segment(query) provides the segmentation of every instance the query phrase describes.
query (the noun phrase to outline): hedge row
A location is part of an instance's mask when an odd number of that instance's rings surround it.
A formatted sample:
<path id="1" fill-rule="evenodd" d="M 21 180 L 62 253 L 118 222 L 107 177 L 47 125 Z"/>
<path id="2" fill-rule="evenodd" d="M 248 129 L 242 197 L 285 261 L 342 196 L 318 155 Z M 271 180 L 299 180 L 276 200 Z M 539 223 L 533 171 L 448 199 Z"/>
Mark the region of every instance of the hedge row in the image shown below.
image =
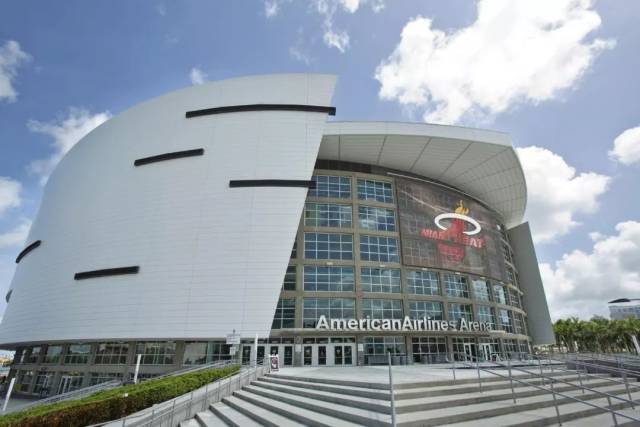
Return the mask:
<path id="1" fill-rule="evenodd" d="M 96 393 L 82 399 L 66 401 L 39 406 L 0 417 L 0 427 L 39 427 L 43 426 L 58 427 L 80 427 L 88 425 L 117 419 L 189 392 L 205 385 L 215 380 L 239 371 L 239 365 L 229 367 L 208 369 L 178 376 L 146 381 L 137 385 L 132 384 Z"/>

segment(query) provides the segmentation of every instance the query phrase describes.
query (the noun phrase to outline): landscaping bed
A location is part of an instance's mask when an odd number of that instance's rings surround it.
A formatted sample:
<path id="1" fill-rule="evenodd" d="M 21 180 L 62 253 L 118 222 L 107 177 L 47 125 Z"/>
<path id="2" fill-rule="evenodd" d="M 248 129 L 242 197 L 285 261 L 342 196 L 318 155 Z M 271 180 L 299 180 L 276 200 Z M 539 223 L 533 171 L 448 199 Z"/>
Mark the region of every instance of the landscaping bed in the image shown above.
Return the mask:
<path id="1" fill-rule="evenodd" d="M 96 393 L 78 400 L 72 400 L 43 405 L 20 411 L 0 417 L 0 427 L 40 427 L 44 426 L 59 427 L 81 427 L 117 419 L 189 392 L 228 375 L 238 372 L 240 367 L 236 365 L 227 367 L 208 369 L 173 377 L 168 377 L 155 380 L 149 380 L 139 384 L 131 384 Z"/>

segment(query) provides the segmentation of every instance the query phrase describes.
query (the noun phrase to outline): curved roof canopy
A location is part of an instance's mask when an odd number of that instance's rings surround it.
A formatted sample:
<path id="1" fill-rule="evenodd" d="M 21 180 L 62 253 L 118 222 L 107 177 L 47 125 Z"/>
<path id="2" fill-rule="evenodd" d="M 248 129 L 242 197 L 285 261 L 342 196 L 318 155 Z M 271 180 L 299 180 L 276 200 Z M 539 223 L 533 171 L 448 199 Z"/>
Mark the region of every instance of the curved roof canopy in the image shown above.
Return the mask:
<path id="1" fill-rule="evenodd" d="M 498 132 L 451 126 L 410 123 L 384 122 L 327 122 L 319 153 L 318 159 L 335 160 L 362 163 L 408 172 L 436 180 L 454 187 L 485 203 L 503 216 L 506 226 L 510 228 L 521 223 L 526 207 L 526 185 L 523 171 L 516 153 L 507 134 Z"/>

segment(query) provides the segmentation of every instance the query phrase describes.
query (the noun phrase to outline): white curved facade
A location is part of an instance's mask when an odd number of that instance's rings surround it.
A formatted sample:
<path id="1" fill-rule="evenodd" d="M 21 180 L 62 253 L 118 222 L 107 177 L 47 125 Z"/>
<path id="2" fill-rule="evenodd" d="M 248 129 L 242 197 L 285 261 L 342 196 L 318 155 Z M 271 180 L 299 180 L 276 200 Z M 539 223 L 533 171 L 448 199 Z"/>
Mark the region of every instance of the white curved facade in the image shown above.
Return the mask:
<path id="1" fill-rule="evenodd" d="M 229 188 L 230 179 L 271 179 L 310 180 L 326 120 L 326 113 L 289 111 L 254 111 L 185 118 L 186 111 L 233 105 L 272 104 L 330 105 L 336 77 L 324 75 L 291 74 L 239 78 L 187 88 L 145 102 L 104 123 L 80 141 L 65 157 L 50 178 L 27 242 L 41 240 L 43 244 L 20 260 L 11 287 L 11 295 L 0 329 L 0 343 L 46 342 L 82 339 L 167 338 L 223 337 L 235 330 L 244 336 L 267 335 L 305 199 L 307 188 Z M 134 167 L 134 159 L 203 147 L 205 155 Z M 73 276 L 77 272 L 136 265 L 140 273 L 76 281 Z"/>
<path id="2" fill-rule="evenodd" d="M 385 179 L 390 183 L 408 179 L 476 200 L 511 231 L 512 246 L 519 248 L 513 269 L 527 271 L 519 286 L 490 277 L 524 298 L 524 306 L 492 301 L 492 306 L 535 318 L 535 326 L 517 336 L 524 343 L 540 344 L 553 340 L 547 307 L 527 226 L 520 227 L 526 205 L 526 186 L 522 168 L 507 134 L 461 127 L 406 123 L 326 121 L 337 78 L 327 75 L 289 74 L 239 78 L 186 88 L 145 102 L 113 118 L 89 134 L 68 153 L 51 176 L 26 244 L 42 242 L 20 260 L 10 288 L 10 299 L 0 327 L 0 344 L 7 349 L 27 345 L 122 341 L 139 342 L 159 340 L 191 341 L 221 339 L 235 330 L 244 338 L 269 337 L 279 299 L 288 267 L 298 268 L 298 287 L 284 297 L 296 299 L 296 326 L 288 329 L 300 345 L 306 332 L 302 326 L 303 300 L 318 297 L 300 286 L 300 276 L 307 265 L 334 265 L 321 259 L 289 258 L 296 237 L 300 252 L 307 231 L 351 235 L 354 262 L 337 261 L 337 265 L 352 266 L 360 286 L 360 266 L 374 266 L 369 260 L 357 259 L 357 244 L 366 233 L 402 241 L 399 222 L 401 211 L 394 203 L 373 202 L 368 204 L 394 213 L 397 226 L 390 232 L 366 231 L 349 224 L 349 230 L 311 230 L 300 220 L 308 194 L 305 186 L 233 187 L 231 180 L 291 180 L 301 183 L 311 180 L 319 161 L 359 164 L 376 168 L 377 173 L 326 167 L 323 173 L 347 176 L 354 195 L 348 200 L 310 200 L 314 203 L 350 204 L 355 219 L 362 201 L 355 196 L 358 178 Z M 185 118 L 186 112 L 225 106 L 291 106 L 287 109 L 262 108 Z M 130 266 L 139 267 L 138 273 L 76 280 L 75 273 Z M 135 166 L 136 159 L 195 149 L 205 150 L 200 155 Z M 405 267 L 416 270 L 418 265 L 397 261 L 395 269 L 405 277 Z M 404 281 L 402 295 L 405 313 L 410 302 Z M 360 305 L 363 293 L 353 288 L 351 298 Z M 483 305 L 489 304 L 467 295 L 468 303 Z M 288 342 L 297 360 L 303 356 Z M 442 291 L 438 301 L 450 303 Z M 326 297 L 342 298 L 338 293 Z"/>

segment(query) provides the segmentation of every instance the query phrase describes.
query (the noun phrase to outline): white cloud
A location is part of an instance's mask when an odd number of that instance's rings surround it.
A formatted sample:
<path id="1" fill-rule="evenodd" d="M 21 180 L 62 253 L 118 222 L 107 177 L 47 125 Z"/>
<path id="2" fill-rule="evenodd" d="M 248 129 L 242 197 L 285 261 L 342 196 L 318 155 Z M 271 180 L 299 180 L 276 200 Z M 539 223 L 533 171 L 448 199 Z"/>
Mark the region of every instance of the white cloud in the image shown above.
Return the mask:
<path id="1" fill-rule="evenodd" d="M 268 18 L 272 18 L 278 15 L 280 7 L 280 2 L 277 0 L 265 0 L 264 2 L 264 6 L 265 16 Z"/>
<path id="2" fill-rule="evenodd" d="M 330 48 L 335 48 L 343 53 L 347 50 L 350 44 L 350 36 L 346 30 L 334 28 L 334 16 L 339 12 L 345 12 L 349 14 L 354 14 L 365 4 L 369 4 L 374 13 L 377 13 L 384 9 L 385 5 L 384 0 L 313 0 L 311 9 L 322 17 L 323 42 Z M 265 16 L 269 19 L 275 17 L 280 13 L 283 3 L 292 1 L 290 0 L 264 0 L 264 6 Z M 297 56 L 290 47 L 290 55 L 297 59 Z M 297 48 L 292 48 L 300 53 L 301 51 Z"/>
<path id="3" fill-rule="evenodd" d="M 11 208 L 15 208 L 21 206 L 21 198 L 20 193 L 22 188 L 21 183 L 17 181 L 7 177 L 0 177 L 0 216 L 2 216 L 5 212 Z"/>
<path id="4" fill-rule="evenodd" d="M 23 246 L 26 240 L 29 231 L 31 227 L 31 220 L 23 219 L 20 224 L 13 229 L 7 232 L 0 234 L 0 249 L 4 248 L 13 247 L 18 247 Z"/>
<path id="5" fill-rule="evenodd" d="M 292 46 L 289 48 L 289 52 L 290 56 L 298 61 L 303 63 L 309 66 L 312 60 L 311 56 L 306 52 L 302 50 L 300 46 L 296 45 L 297 46 Z"/>
<path id="6" fill-rule="evenodd" d="M 599 235 L 590 252 L 576 250 L 564 255 L 553 264 L 541 263 L 540 268 L 553 319 L 575 316 L 587 319 L 596 314 L 608 316 L 607 302 L 615 298 L 628 297 L 636 297 L 640 286 L 640 222 L 629 221 L 618 223 L 615 228 L 618 234 L 607 236 Z"/>
<path id="7" fill-rule="evenodd" d="M 580 224 L 575 218 L 576 214 L 593 213 L 598 209 L 598 197 L 605 193 L 610 182 L 610 177 L 592 172 L 584 172 L 577 174 L 575 168 L 567 164 L 562 157 L 544 148 L 532 146 L 517 149 L 527 182 L 528 200 L 526 216 L 531 224 L 533 238 L 536 243 L 550 242 L 567 233 Z"/>
<path id="8" fill-rule="evenodd" d="M 632 128 L 626 130 L 614 139 L 614 148 L 608 153 L 610 158 L 625 165 L 629 165 L 640 162 L 640 126 Z"/>
<path id="9" fill-rule="evenodd" d="M 13 81 L 17 75 L 17 71 L 20 66 L 31 58 L 30 55 L 22 50 L 18 42 L 9 39 L 4 45 L 0 45 L 0 100 L 5 99 L 10 102 L 15 101 L 17 97 L 17 93 L 13 85 Z"/>
<path id="10" fill-rule="evenodd" d="M 200 85 L 204 83 L 207 79 L 207 74 L 205 73 L 200 69 L 196 67 L 193 67 L 190 72 L 190 76 L 191 84 L 194 85 Z"/>
<path id="11" fill-rule="evenodd" d="M 404 105 L 413 105 L 423 109 L 425 122 L 452 123 L 475 118 L 488 119 L 520 103 L 537 103 L 558 97 L 562 90 L 572 87 L 590 67 L 598 53 L 615 45 L 614 40 L 587 40 L 588 36 L 601 25 L 600 15 L 592 9 L 591 0 L 480 0 L 477 4 L 478 15 L 476 21 L 469 26 L 449 33 L 432 28 L 432 19 L 420 16 L 410 20 L 403 28 L 400 41 L 391 55 L 377 67 L 375 77 L 381 84 L 379 95 L 382 99 L 395 100 Z"/>
<path id="12" fill-rule="evenodd" d="M 162 3 L 161 3 L 156 6 L 156 10 L 159 15 L 164 17 L 167 13 L 166 6 Z"/>
<path id="13" fill-rule="evenodd" d="M 84 109 L 76 108 L 70 108 L 66 116 L 58 119 L 54 121 L 45 123 L 33 120 L 30 120 L 27 125 L 30 131 L 44 134 L 53 138 L 52 147 L 54 151 L 52 155 L 48 158 L 34 161 L 27 167 L 30 172 L 41 176 L 41 183 L 44 184 L 55 167 L 65 154 L 82 138 L 98 126 L 112 117 L 109 111 L 93 114 Z"/>

